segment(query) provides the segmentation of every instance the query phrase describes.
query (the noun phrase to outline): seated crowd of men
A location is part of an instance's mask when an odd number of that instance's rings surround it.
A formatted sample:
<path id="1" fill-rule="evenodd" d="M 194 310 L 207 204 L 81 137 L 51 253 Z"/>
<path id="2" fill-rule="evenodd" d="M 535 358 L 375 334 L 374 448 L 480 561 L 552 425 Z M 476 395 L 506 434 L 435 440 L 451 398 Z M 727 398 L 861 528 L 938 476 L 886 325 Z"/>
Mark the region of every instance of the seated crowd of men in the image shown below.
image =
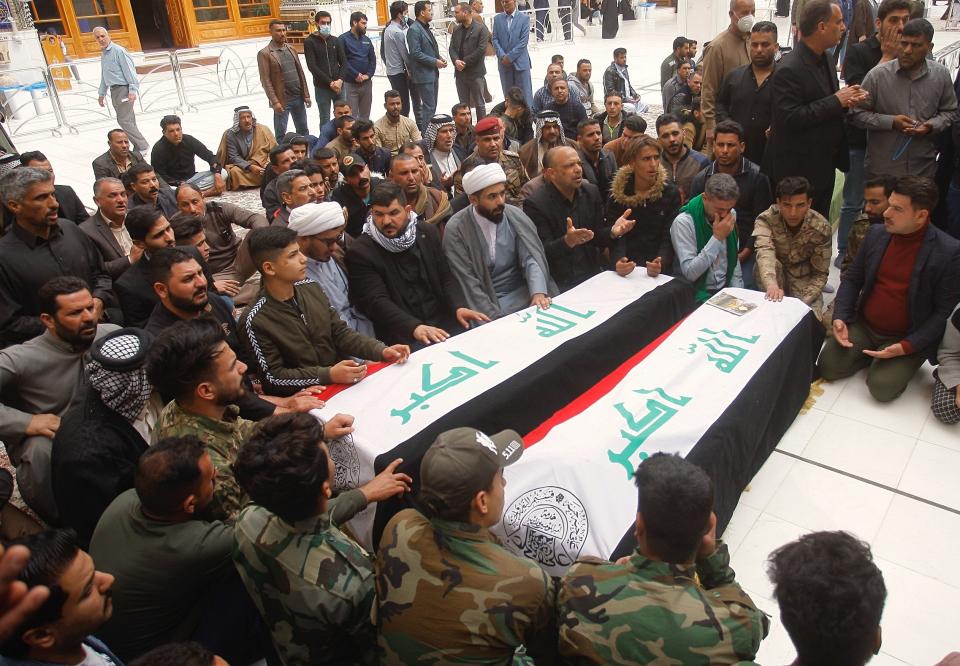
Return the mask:
<path id="1" fill-rule="evenodd" d="M 655 140 L 640 116 L 625 114 L 622 95 L 608 94 L 599 119 L 575 99 L 561 69 L 538 93 L 531 138 L 512 152 L 510 131 L 525 117 L 493 114 L 473 124 L 468 104 L 431 118 L 423 134 L 401 114 L 399 93 L 388 91 L 381 120 L 355 119 L 344 102 L 320 135 L 275 137 L 241 106 L 215 155 L 168 115 L 149 163 L 131 149 L 122 129 L 108 133 L 109 150 L 94 161 L 96 213 L 89 217 L 73 189 L 55 184 L 50 161 L 35 150 L 0 177 L 7 222 L 0 244 L 0 434 L 36 529 L 9 545 L 1 571 L 50 593 L 11 598 L 36 610 L 15 628 L 0 632 L 0 663 L 112 664 L 311 663 L 650 663 L 665 654 L 682 663 L 735 663 L 754 659 L 769 622 L 735 580 L 726 547 L 716 535 L 712 482 L 701 469 L 677 456 L 653 455 L 637 467 L 636 553 L 617 562 L 583 559 L 559 579 L 505 549 L 489 531 L 503 516 L 505 468 L 524 451 L 520 435 L 460 428 L 441 433 L 423 458 L 413 505 L 387 522 L 375 553 L 366 552 L 341 526 L 369 505 L 413 491 L 397 460 L 361 488 L 335 494 L 336 469 L 327 444 L 352 433 L 355 415 L 337 414 L 324 423 L 310 414 L 324 385 L 360 383 L 370 361 L 404 363 L 414 350 L 531 306 L 548 310 L 554 297 L 600 273 L 668 275 L 691 284 L 699 304 L 726 287 L 754 288 L 774 302 L 790 296 L 804 301 L 831 331 L 817 366 L 827 381 L 867 369 L 867 386 L 880 402 L 896 399 L 925 360 L 937 364 L 931 410 L 944 423 L 960 423 L 960 244 L 931 221 L 941 198 L 931 177 L 885 174 L 876 153 L 843 255 L 838 297 L 825 308 L 823 295 L 833 254 L 831 223 L 815 209 L 816 185 L 800 174 L 776 179 L 748 157 L 750 134 L 734 119 L 715 124 L 712 161 L 685 143 L 684 119 L 668 111 L 657 119 Z M 843 532 L 809 534 L 770 555 L 770 577 L 800 663 L 864 664 L 879 648 L 885 585 L 866 544 Z M 224 189 L 259 188 L 265 215 L 209 198 Z M 587 90 L 583 60 L 574 78 Z M 211 168 L 197 174 L 195 156 Z"/>

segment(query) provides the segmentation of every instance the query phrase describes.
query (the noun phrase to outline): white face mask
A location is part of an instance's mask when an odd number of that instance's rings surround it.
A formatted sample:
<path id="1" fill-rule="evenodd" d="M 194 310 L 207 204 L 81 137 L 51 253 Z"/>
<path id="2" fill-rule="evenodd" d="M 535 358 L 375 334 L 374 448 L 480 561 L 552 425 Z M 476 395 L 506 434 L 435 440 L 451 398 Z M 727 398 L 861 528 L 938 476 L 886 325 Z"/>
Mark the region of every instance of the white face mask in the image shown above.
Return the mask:
<path id="1" fill-rule="evenodd" d="M 740 32 L 745 33 L 750 33 L 752 29 L 756 22 L 755 16 L 749 14 L 739 18 L 737 22 L 737 27 Z"/>

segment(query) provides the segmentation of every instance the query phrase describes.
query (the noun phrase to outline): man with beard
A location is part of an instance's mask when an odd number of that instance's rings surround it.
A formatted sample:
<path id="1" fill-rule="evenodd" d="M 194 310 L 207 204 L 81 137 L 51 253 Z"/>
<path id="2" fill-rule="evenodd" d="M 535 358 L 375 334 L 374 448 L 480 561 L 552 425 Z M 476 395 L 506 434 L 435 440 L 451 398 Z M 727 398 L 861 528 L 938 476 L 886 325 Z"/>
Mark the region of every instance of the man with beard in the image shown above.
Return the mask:
<path id="1" fill-rule="evenodd" d="M 564 137 L 560 118 L 556 111 L 548 110 L 537 114 L 535 121 L 535 131 L 533 139 L 521 146 L 518 155 L 529 178 L 535 178 L 541 171 L 543 167 L 543 159 L 546 153 L 552 148 L 564 146 L 576 148 L 576 143 Z"/>
<path id="2" fill-rule="evenodd" d="M 582 59 L 577 62 L 577 67 L 576 71 L 569 74 L 567 78 L 570 95 L 582 104 L 587 115 L 591 117 L 601 112 L 601 108 L 596 103 L 594 99 L 595 94 L 594 85 L 589 81 L 592 73 L 592 63 L 586 59 Z"/>
<path id="3" fill-rule="evenodd" d="M 832 253 L 832 228 L 825 218 L 810 208 L 812 201 L 810 183 L 801 177 L 788 177 L 778 183 L 776 203 L 757 216 L 753 232 L 756 250 L 756 284 L 760 291 L 765 291 L 767 300 L 780 301 L 786 296 L 800 299 L 810 307 L 818 317 L 822 314 L 823 307 L 822 290 L 827 281 Z M 722 139 L 718 131 L 717 140 Z"/>
<path id="4" fill-rule="evenodd" d="M 454 144 L 456 132 L 456 125 L 452 116 L 441 114 L 433 117 L 428 125 L 424 134 L 425 148 L 430 157 L 431 169 L 433 173 L 433 180 L 439 181 L 444 191 L 449 194 L 452 190 L 455 174 L 460 169 L 461 160 L 454 150 Z"/>
<path id="5" fill-rule="evenodd" d="M 485 97 L 486 86 L 485 81 L 486 68 L 484 58 L 491 35 L 483 22 L 475 19 L 469 4 L 461 1 L 454 6 L 454 16 L 458 25 L 450 39 L 449 53 L 455 68 L 454 76 L 460 103 L 472 104 L 475 108 L 478 120 L 486 116 Z"/>
<path id="6" fill-rule="evenodd" d="M 118 128 L 108 131 L 108 150 L 93 160 L 92 165 L 95 179 L 111 177 L 120 179 L 125 172 L 133 166 L 147 162 L 138 151 L 130 151 L 130 139 L 124 130 Z"/>
<path id="7" fill-rule="evenodd" d="M 268 128 L 258 123 L 251 109 L 247 105 L 234 108 L 234 121 L 232 127 L 224 132 L 217 154 L 217 158 L 227 171 L 226 188 L 231 191 L 259 187 L 268 166 L 270 151 L 277 146 L 277 140 Z"/>
<path id="8" fill-rule="evenodd" d="M 410 205 L 412 210 L 421 222 L 430 225 L 437 225 L 441 228 L 447 221 L 451 213 L 449 198 L 445 193 L 435 188 L 423 184 L 422 172 L 415 158 L 406 154 L 400 154 L 394 158 L 390 174 L 390 181 L 403 189 L 406 203 Z"/>
<path id="9" fill-rule="evenodd" d="M 455 124 L 456 130 L 453 149 L 457 156 L 458 160 L 462 161 L 474 151 L 476 142 L 475 132 L 472 121 L 472 114 L 469 105 L 462 103 L 458 103 L 452 107 L 452 115 Z"/>
<path id="10" fill-rule="evenodd" d="M 269 227 L 251 232 L 250 239 L 251 254 L 262 275 L 262 288 L 260 298 L 242 313 L 240 325 L 241 331 L 258 362 L 257 373 L 265 390 L 279 394 L 289 394 L 313 385 L 335 383 L 355 384 L 365 377 L 367 367 L 352 358 L 403 363 L 411 353 L 408 346 L 399 344 L 388 347 L 384 343 L 351 330 L 333 309 L 319 284 L 306 279 L 306 258 L 300 251 L 296 232 L 285 227 Z"/>
<path id="11" fill-rule="evenodd" d="M 282 202 L 276 188 L 276 179 L 291 168 L 295 160 L 294 152 L 290 144 L 281 144 L 270 151 L 269 158 L 271 166 L 265 175 L 261 187 L 261 202 L 265 210 L 266 220 L 272 220 L 281 206 Z"/>
<path id="12" fill-rule="evenodd" d="M 361 233 L 363 225 L 366 221 L 369 209 L 368 203 L 371 189 L 383 181 L 379 178 L 372 178 L 367 163 L 359 156 L 354 153 L 344 156 L 340 161 L 340 171 L 343 175 L 344 181 L 334 189 L 330 199 L 348 210 L 346 233 L 354 237 Z"/>
<path id="13" fill-rule="evenodd" d="M 410 141 L 419 141 L 422 137 L 421 132 L 416 122 L 405 115 L 401 115 L 402 102 L 400 93 L 395 90 L 389 90 L 384 93 L 384 107 L 386 112 L 384 116 L 377 120 L 374 124 L 377 143 L 390 151 L 392 155 L 397 155 L 402 145 Z"/>
<path id="14" fill-rule="evenodd" d="M 354 143 L 352 131 L 355 120 L 352 116 L 339 116 L 335 121 L 337 136 L 325 146 L 336 154 L 339 159 L 351 153 L 354 147 Z"/>
<path id="15" fill-rule="evenodd" d="M 276 217 L 271 221 L 271 225 L 287 226 L 291 212 L 295 208 L 315 201 L 315 191 L 309 178 L 302 169 L 292 169 L 277 179 L 277 185 L 283 204 Z"/>
<path id="16" fill-rule="evenodd" d="M 507 176 L 507 203 L 518 207 L 522 206 L 522 188 L 530 179 L 518 154 L 503 148 L 503 122 L 497 117 L 489 116 L 477 123 L 475 130 L 476 136 L 476 147 L 473 153 L 462 162 L 460 171 L 455 178 L 455 193 L 464 192 L 461 174 L 477 166 L 498 163 Z"/>
<path id="17" fill-rule="evenodd" d="M 707 141 L 712 141 L 714 127 L 717 121 L 716 112 L 716 96 L 726 75 L 738 67 L 750 64 L 750 48 L 748 42 L 753 27 L 756 22 L 755 16 L 756 12 L 755 0 L 731 0 L 728 12 L 730 21 L 728 26 L 710 42 L 710 48 L 704 53 L 703 64 L 702 111 L 705 117 Z"/>
<path id="18" fill-rule="evenodd" d="M 329 199 L 328 194 L 327 183 L 324 172 L 324 167 L 316 160 L 308 159 L 303 162 L 303 170 L 313 186 L 315 196 L 314 203 L 321 203 Z"/>
<path id="19" fill-rule="evenodd" d="M 577 136 L 577 127 L 579 122 L 586 119 L 587 115 L 581 103 L 570 95 L 567 80 L 563 78 L 553 81 L 550 85 L 553 99 L 546 104 L 545 109 L 556 112 L 558 114 L 565 137 L 569 140 L 575 140 Z"/>
<path id="20" fill-rule="evenodd" d="M 297 233 L 297 241 L 301 251 L 307 258 L 306 276 L 320 285 L 333 308 L 350 329 L 369 337 L 374 337 L 374 327 L 370 320 L 358 311 L 351 301 L 347 273 L 344 264 L 344 243 L 345 217 L 342 208 L 336 202 L 317 202 L 298 207 L 291 215 L 288 227 Z"/>
<path id="21" fill-rule="evenodd" d="M 45 330 L 43 334 L 24 343 L 12 346 L 0 351 L 0 435 L 17 470 L 17 479 L 23 499 L 47 522 L 58 517 L 50 477 L 50 461 L 52 440 L 60 425 L 60 418 L 77 398 L 84 383 L 83 356 L 96 338 L 118 328 L 111 324 L 98 325 L 94 300 L 86 283 L 78 277 L 63 276 L 51 279 L 40 289 L 37 296 L 41 304 L 39 318 Z"/>
<path id="22" fill-rule="evenodd" d="M 444 341 L 458 329 L 468 329 L 473 322 L 482 323 L 490 320 L 487 316 L 469 309 L 445 259 L 437 227 L 419 221 L 403 190 L 396 183 L 384 183 L 374 190 L 371 200 L 371 217 L 364 227 L 363 234 L 353 243 L 347 256 L 351 289 L 358 307 L 373 321 L 378 337 L 417 346 L 422 346 Z"/>
<path id="23" fill-rule="evenodd" d="M 201 142 L 191 135 L 183 134 L 181 118 L 175 115 L 168 115 L 161 118 L 162 137 L 154 144 L 151 154 L 151 162 L 158 176 L 162 178 L 171 186 L 176 187 L 182 182 L 203 183 L 204 193 L 208 196 L 217 196 L 225 190 L 221 173 L 221 166 L 217 157 Z M 209 165 L 209 172 L 205 174 L 197 174 L 195 163 L 197 156 Z"/>
<path id="24" fill-rule="evenodd" d="M 85 207 L 73 188 L 68 185 L 54 184 L 55 194 L 59 207 L 59 214 L 60 218 L 69 220 L 78 225 L 90 217 Z M 39 168 L 47 170 L 55 177 L 55 173 L 49 160 L 41 151 L 30 151 L 20 154 L 20 162 L 22 166 Z M 12 219 L 8 217 L 8 221 L 12 222 Z"/>
<path id="25" fill-rule="evenodd" d="M 703 192 L 706 180 L 715 173 L 725 173 L 731 175 L 737 183 L 740 194 L 736 203 L 739 249 L 738 259 L 743 273 L 746 288 L 755 290 L 753 246 L 754 223 L 758 215 L 773 203 L 768 177 L 761 173 L 758 166 L 743 156 L 745 148 L 745 136 L 743 128 L 734 121 L 722 121 L 715 126 L 714 162 L 695 176 L 690 186 L 688 196 L 693 197 Z M 800 224 L 802 216 L 792 224 Z"/>
<path id="26" fill-rule="evenodd" d="M 716 119 L 718 123 L 727 120 L 737 121 L 744 129 L 746 158 L 756 164 L 761 163 L 767 140 L 767 133 L 772 121 L 772 93 L 771 78 L 776 66 L 775 57 L 778 47 L 776 24 L 768 21 L 762 21 L 753 26 L 750 36 L 750 63 L 736 68 L 724 78 L 716 97 Z"/>
<path id="27" fill-rule="evenodd" d="M 129 212 L 125 223 L 134 245 L 141 252 L 141 258 L 116 281 L 115 288 L 127 326 L 142 327 L 149 316 L 156 302 L 149 278 L 150 254 L 158 249 L 175 246 L 175 235 L 169 222 L 160 210 L 146 207 L 136 207 Z M 195 249 L 197 260 L 201 259 L 200 253 Z"/>
<path id="28" fill-rule="evenodd" d="M 226 342 L 245 364 L 253 363 L 248 350 L 241 344 L 236 322 L 232 311 L 221 298 L 208 290 L 209 284 L 200 265 L 195 258 L 180 248 L 158 250 L 151 261 L 151 274 L 152 286 L 159 301 L 143 329 L 156 338 L 179 321 L 186 321 L 206 316 L 218 322 L 225 335 Z M 288 398 L 257 394 L 245 378 L 246 391 L 236 402 L 241 418 L 256 421 L 276 413 L 299 412 L 322 406 L 322 402 L 317 399 L 311 391 L 303 391 Z"/>
<path id="29" fill-rule="evenodd" d="M 285 20 L 275 19 L 269 22 L 270 43 L 257 53 L 257 64 L 262 87 L 274 112 L 274 135 L 278 138 L 286 134 L 288 119 L 292 115 L 297 133 L 303 136 L 309 134 L 306 107 L 312 106 L 305 75 L 297 53 L 287 41 L 287 26 Z"/>
<path id="30" fill-rule="evenodd" d="M 548 261 L 534 223 L 518 208 L 506 203 L 506 175 L 500 164 L 484 164 L 471 170 L 463 179 L 464 191 L 468 194 L 471 206 L 454 215 L 448 223 L 443 240 L 443 249 L 451 268 L 461 287 L 468 307 L 491 318 L 497 318 L 534 305 L 544 310 L 550 307 L 551 297 L 559 292 L 550 276 Z"/>
<path id="31" fill-rule="evenodd" d="M 345 60 L 341 73 L 344 84 L 344 94 L 354 114 L 360 118 L 369 118 L 372 102 L 372 81 L 376 68 L 376 54 L 370 38 L 366 36 L 368 17 L 360 11 L 355 11 L 350 14 L 350 29 L 338 37 L 344 48 Z"/>
<path id="32" fill-rule="evenodd" d="M 663 114 L 657 118 L 656 129 L 659 141 L 663 149 L 661 157 L 661 163 L 667 171 L 668 177 L 680 190 L 683 201 L 691 198 L 691 184 L 696 175 L 705 167 L 709 165 L 709 160 L 705 155 L 686 146 L 683 141 L 684 137 L 680 119 L 672 114 Z"/>
<path id="33" fill-rule="evenodd" d="M 161 210 L 165 216 L 171 217 L 177 213 L 177 205 L 175 196 L 172 190 L 167 187 L 161 187 L 160 182 L 152 165 L 145 163 L 135 165 L 123 174 L 122 181 L 129 191 L 134 192 L 129 198 L 129 208 L 147 206 Z"/>
<path id="34" fill-rule="evenodd" d="M 340 181 L 340 173 L 339 160 L 334 152 L 325 148 L 321 148 L 314 153 L 314 159 L 318 164 L 321 170 L 326 186 L 326 191 L 327 195 L 331 195 L 333 191 L 338 185 Z"/>
<path id="35" fill-rule="evenodd" d="M 602 271 L 601 247 L 610 244 L 610 234 L 604 236 L 598 233 L 603 218 L 598 214 L 604 204 L 597 187 L 584 179 L 581 159 L 577 151 L 569 147 L 558 147 L 548 151 L 544 158 L 544 185 L 524 201 L 523 210 L 534 223 L 550 265 L 550 272 L 562 292 Z"/>
<path id="36" fill-rule="evenodd" d="M 142 251 L 134 246 L 125 225 L 125 220 L 128 204 L 128 196 L 125 188 L 118 178 L 106 177 L 97 180 L 94 184 L 94 201 L 99 208 L 95 214 L 80 224 L 80 229 L 88 235 L 97 247 L 104 261 L 105 268 L 112 280 L 116 279 L 141 257 Z"/>
<path id="37" fill-rule="evenodd" d="M 433 4 L 427 0 L 419 0 L 414 6 L 415 21 L 406 32 L 406 38 L 408 49 L 408 59 L 407 63 L 411 88 L 416 89 L 421 102 L 417 124 L 421 131 L 425 130 L 427 124 L 436 112 L 439 89 L 439 70 L 447 67 L 447 61 L 440 56 L 439 46 L 430 26 L 433 16 Z"/>
<path id="38" fill-rule="evenodd" d="M 359 119 L 353 124 L 352 135 L 354 142 L 354 152 L 364 159 L 372 172 L 386 175 L 389 171 L 391 155 L 389 150 L 377 145 L 374 123 L 367 119 Z"/>
<path id="39" fill-rule="evenodd" d="M 588 118 L 578 123 L 577 134 L 577 151 L 581 160 L 583 171 L 583 177 L 598 188 L 604 202 L 609 192 L 611 183 L 618 168 L 614 155 L 603 147 L 602 131 L 599 121 L 593 118 Z"/>
<path id="40" fill-rule="evenodd" d="M 35 613 L 25 622 L 14 628 L 0 646 L 4 665 L 27 666 L 31 664 L 65 665 L 74 664 L 120 664 L 120 660 L 105 644 L 93 635 L 110 619 L 113 609 L 111 589 L 114 582 L 114 576 L 96 569 L 92 557 L 79 548 L 76 536 L 71 530 L 48 530 L 21 538 L 7 545 L 26 547 L 30 555 L 29 561 L 17 577 L 18 583 L 32 590 L 44 587 L 51 591 Z"/>
<path id="41" fill-rule="evenodd" d="M 53 175 L 47 170 L 31 167 L 21 167 L 4 175 L 0 182 L 0 198 L 15 217 L 15 223 L 0 240 L 0 346 L 20 343 L 43 333 L 46 328 L 40 318 L 43 304 L 39 297 L 39 289 L 52 278 L 62 275 L 78 275 L 92 291 L 96 321 L 102 319 L 105 308 L 114 309 L 116 303 L 110 278 L 103 265 L 103 261 L 92 240 L 72 222 L 58 218 L 58 203 L 55 197 Z M 120 321 L 120 311 L 109 312 L 111 320 Z"/>

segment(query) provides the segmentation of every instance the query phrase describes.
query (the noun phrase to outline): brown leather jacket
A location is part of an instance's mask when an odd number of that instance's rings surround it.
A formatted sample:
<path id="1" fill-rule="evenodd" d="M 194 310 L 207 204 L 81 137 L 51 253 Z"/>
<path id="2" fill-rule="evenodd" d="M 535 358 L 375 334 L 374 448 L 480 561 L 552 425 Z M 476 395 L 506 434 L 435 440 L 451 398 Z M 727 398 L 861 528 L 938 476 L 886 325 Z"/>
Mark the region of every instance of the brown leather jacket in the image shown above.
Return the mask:
<path id="1" fill-rule="evenodd" d="M 281 65 L 278 57 L 271 47 L 272 42 L 258 52 L 257 57 L 258 68 L 262 85 L 271 106 L 278 102 L 284 106 L 287 101 Z M 305 102 L 310 102 L 309 89 L 298 54 L 289 44 L 284 44 L 284 48 L 289 49 L 296 65 Z"/>

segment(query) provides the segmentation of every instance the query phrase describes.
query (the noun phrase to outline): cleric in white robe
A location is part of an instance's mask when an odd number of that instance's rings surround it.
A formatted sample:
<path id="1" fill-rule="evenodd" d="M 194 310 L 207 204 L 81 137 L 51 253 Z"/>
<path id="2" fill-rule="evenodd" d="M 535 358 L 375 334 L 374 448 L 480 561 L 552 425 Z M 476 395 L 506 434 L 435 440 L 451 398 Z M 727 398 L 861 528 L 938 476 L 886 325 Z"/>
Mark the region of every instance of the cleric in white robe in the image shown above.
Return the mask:
<path id="1" fill-rule="evenodd" d="M 453 273 L 461 286 L 469 308 L 495 318 L 516 312 L 532 305 L 546 309 L 558 290 L 550 275 L 546 256 L 534 224 L 521 209 L 505 203 L 506 175 L 498 163 L 477 166 L 462 178 L 463 186 L 471 205 L 454 215 L 447 223 L 443 240 L 443 248 Z"/>

